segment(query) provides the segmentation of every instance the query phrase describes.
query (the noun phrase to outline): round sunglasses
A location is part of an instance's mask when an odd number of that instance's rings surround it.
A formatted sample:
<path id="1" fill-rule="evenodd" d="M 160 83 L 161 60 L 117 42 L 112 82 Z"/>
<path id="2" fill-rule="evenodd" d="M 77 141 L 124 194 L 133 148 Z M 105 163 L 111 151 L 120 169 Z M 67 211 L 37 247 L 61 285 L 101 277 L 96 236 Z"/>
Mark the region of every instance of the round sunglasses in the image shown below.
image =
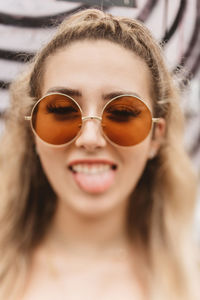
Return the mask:
<path id="1" fill-rule="evenodd" d="M 38 100 L 33 107 L 30 116 L 25 116 L 25 120 L 30 120 L 32 129 L 35 135 L 47 144 L 55 147 L 59 147 L 67 145 L 75 140 L 80 134 L 83 127 L 83 123 L 89 120 L 95 120 L 101 122 L 101 132 L 105 137 L 108 140 L 115 145 L 127 147 L 136 145 L 143 141 L 149 134 L 152 128 L 152 124 L 158 122 L 160 118 L 152 118 L 152 114 L 150 108 L 139 98 L 134 95 L 121 95 L 113 98 L 105 104 L 100 116 L 83 116 L 82 110 L 78 103 L 71 97 L 65 94 L 59 93 L 50 93 Z"/>

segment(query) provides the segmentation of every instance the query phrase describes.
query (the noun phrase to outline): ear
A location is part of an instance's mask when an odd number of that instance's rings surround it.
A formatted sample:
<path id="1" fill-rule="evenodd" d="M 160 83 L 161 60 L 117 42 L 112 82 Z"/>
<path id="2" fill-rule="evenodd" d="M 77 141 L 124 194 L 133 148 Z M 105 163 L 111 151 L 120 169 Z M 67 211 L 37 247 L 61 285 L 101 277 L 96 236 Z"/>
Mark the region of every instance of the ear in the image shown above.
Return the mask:
<path id="1" fill-rule="evenodd" d="M 162 143 L 163 142 L 166 130 L 166 123 L 165 119 L 161 118 L 160 118 L 158 122 L 153 125 L 155 127 L 153 127 L 151 140 L 149 152 L 149 159 L 153 159 L 157 154 Z"/>

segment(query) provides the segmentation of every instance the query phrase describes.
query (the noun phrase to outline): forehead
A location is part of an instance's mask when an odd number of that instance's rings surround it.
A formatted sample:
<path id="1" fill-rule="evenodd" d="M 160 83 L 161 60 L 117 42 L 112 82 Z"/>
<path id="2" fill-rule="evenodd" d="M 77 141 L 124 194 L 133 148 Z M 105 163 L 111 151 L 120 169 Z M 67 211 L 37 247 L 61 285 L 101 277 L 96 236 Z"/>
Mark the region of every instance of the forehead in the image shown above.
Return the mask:
<path id="1" fill-rule="evenodd" d="M 64 48 L 60 49 L 54 54 L 47 58 L 45 65 L 45 69 L 43 81 L 42 92 L 44 94 L 50 89 L 61 86 L 79 90 L 83 94 L 88 93 L 93 94 L 110 92 L 116 90 L 122 90 L 131 92 L 140 95 L 140 97 L 145 99 L 150 100 L 151 82 L 151 77 L 150 72 L 145 62 L 135 54 L 122 46 L 109 41 L 104 40 L 90 41 L 92 40 L 76 41 Z"/>

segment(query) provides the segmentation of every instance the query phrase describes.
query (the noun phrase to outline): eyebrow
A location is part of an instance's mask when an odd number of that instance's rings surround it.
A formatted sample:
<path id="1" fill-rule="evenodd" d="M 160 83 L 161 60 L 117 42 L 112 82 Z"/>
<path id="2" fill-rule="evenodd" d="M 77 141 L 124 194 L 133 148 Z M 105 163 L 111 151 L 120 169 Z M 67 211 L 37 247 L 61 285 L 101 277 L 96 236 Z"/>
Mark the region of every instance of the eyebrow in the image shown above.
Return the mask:
<path id="1" fill-rule="evenodd" d="M 80 91 L 74 89 L 62 87 L 55 87 L 50 89 L 46 92 L 49 93 L 61 93 L 72 97 L 77 96 L 75 97 L 80 97 L 83 95 L 80 92 Z"/>
<path id="2" fill-rule="evenodd" d="M 73 97 L 82 97 L 82 93 L 78 90 L 64 87 L 55 87 L 48 90 L 47 93 L 60 93 Z M 132 91 L 120 90 L 117 91 L 109 93 L 103 94 L 102 98 L 107 101 L 108 101 L 116 97 L 123 95 L 132 95 L 137 97 L 141 99 L 143 98 L 136 93 Z"/>
<path id="3" fill-rule="evenodd" d="M 135 96 L 141 99 L 141 97 L 136 93 L 132 91 L 119 90 L 117 91 L 106 94 L 103 94 L 103 99 L 108 100 L 110 100 L 116 97 L 123 95 L 128 95 Z"/>

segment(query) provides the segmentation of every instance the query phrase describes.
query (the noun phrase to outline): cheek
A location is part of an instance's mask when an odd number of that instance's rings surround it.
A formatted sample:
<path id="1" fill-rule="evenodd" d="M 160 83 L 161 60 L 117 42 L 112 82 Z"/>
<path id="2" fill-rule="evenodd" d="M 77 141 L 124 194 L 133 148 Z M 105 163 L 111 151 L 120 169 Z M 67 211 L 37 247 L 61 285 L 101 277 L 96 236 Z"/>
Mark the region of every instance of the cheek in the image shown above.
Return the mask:
<path id="1" fill-rule="evenodd" d="M 123 153 L 124 158 L 128 160 L 129 159 L 138 160 L 140 161 L 147 160 L 149 152 L 151 145 L 151 137 L 149 136 L 142 142 L 137 145 L 134 146 L 129 148 L 123 149 L 124 150 Z"/>
<path id="2" fill-rule="evenodd" d="M 122 154 L 124 165 L 125 165 L 128 172 L 130 173 L 134 173 L 134 176 L 139 177 L 143 171 L 145 167 L 149 157 L 150 144 L 151 140 L 152 139 L 148 138 L 146 140 L 139 144 L 135 146 L 128 149 L 123 150 Z"/>
<path id="3" fill-rule="evenodd" d="M 64 151 L 60 149 L 55 149 L 48 146 L 44 144 L 36 138 L 36 146 L 37 152 L 39 156 L 41 163 L 45 173 L 46 173 L 47 177 L 53 177 L 55 173 L 59 178 L 59 169 L 61 173 L 62 168 L 64 168 L 64 161 L 65 157 L 64 155 Z"/>

